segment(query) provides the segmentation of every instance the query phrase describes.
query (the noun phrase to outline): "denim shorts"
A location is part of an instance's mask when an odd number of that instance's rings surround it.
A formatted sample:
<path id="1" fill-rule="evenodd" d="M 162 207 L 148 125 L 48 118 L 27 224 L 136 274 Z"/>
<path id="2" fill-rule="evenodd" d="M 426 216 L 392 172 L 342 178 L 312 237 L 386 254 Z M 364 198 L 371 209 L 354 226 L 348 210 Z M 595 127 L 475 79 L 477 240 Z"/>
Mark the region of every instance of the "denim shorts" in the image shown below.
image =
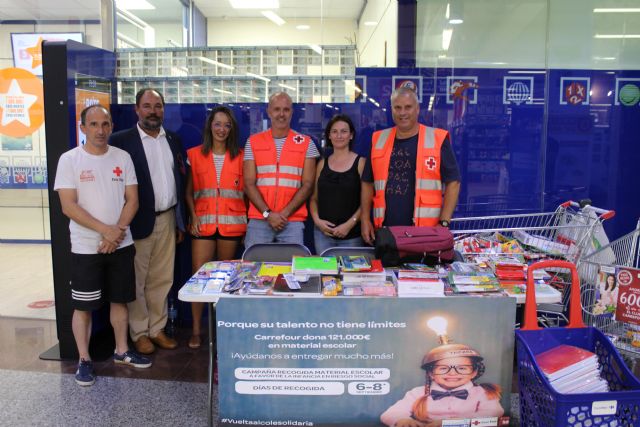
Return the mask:
<path id="1" fill-rule="evenodd" d="M 273 229 L 266 220 L 250 219 L 247 226 L 247 230 L 245 238 L 245 249 L 253 245 L 259 243 L 295 243 L 303 245 L 304 241 L 303 233 L 304 227 L 304 222 L 296 221 L 289 222 L 283 230 L 278 232 Z"/>
<path id="2" fill-rule="evenodd" d="M 314 239 L 315 251 L 317 255 L 321 254 L 325 250 L 331 247 L 360 247 L 365 246 L 363 241 L 361 237 L 357 237 L 349 239 L 338 239 L 327 236 L 320 231 L 317 227 L 314 227 Z"/>

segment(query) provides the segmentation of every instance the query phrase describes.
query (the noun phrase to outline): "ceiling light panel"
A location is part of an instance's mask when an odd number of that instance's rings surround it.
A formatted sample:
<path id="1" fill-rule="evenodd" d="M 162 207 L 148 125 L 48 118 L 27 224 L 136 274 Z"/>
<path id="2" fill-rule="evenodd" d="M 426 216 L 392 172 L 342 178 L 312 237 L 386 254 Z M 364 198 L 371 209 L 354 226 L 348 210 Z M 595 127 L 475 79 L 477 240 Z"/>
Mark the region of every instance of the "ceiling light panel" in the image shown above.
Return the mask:
<path id="1" fill-rule="evenodd" d="M 235 9 L 279 9 L 279 0 L 229 0 L 231 7 Z"/>
<path id="2" fill-rule="evenodd" d="M 116 0 L 116 4 L 118 8 L 126 10 L 152 10 L 157 9 L 153 5 L 146 0 Z"/>
<path id="3" fill-rule="evenodd" d="M 262 15 L 277 25 L 280 26 L 284 25 L 287 22 L 273 11 L 268 10 L 266 11 L 261 11 Z"/>

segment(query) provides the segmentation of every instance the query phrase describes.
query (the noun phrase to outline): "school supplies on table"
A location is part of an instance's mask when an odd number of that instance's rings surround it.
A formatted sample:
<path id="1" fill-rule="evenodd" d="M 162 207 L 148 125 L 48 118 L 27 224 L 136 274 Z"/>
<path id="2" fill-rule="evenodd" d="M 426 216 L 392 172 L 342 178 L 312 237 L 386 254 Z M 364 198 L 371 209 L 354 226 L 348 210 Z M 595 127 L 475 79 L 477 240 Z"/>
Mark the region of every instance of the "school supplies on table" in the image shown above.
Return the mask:
<path id="1" fill-rule="evenodd" d="M 257 274 L 259 276 L 263 276 L 276 277 L 280 274 L 290 273 L 292 270 L 291 263 L 271 263 L 263 262 Z"/>
<path id="2" fill-rule="evenodd" d="M 343 255 L 338 257 L 341 272 L 356 272 L 365 271 L 371 269 L 371 264 L 366 256 L 362 255 Z"/>
<path id="3" fill-rule="evenodd" d="M 327 257 L 313 256 L 311 257 L 294 257 L 292 263 L 292 267 L 291 269 L 297 276 L 301 274 L 304 275 L 317 274 L 315 275 L 324 274 L 338 274 L 338 262 L 336 257 Z"/>

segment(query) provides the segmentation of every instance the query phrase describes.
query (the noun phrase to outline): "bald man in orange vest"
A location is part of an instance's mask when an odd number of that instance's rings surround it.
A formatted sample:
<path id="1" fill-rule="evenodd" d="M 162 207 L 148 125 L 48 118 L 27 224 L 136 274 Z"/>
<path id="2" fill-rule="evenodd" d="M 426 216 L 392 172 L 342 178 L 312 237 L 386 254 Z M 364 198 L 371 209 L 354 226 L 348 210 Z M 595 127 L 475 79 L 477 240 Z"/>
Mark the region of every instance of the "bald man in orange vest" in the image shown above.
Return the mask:
<path id="1" fill-rule="evenodd" d="M 257 243 L 269 243 L 274 242 L 303 244 L 304 222 L 308 216 L 306 202 L 313 190 L 315 175 L 316 159 L 320 155 L 311 138 L 292 130 L 290 126 L 293 113 L 292 101 L 289 95 L 284 92 L 278 92 L 270 96 L 267 113 L 271 121 L 271 129 L 250 136 L 245 147 L 243 169 L 245 192 L 250 201 L 248 215 L 249 219 L 245 241 L 246 249 Z"/>
<path id="2" fill-rule="evenodd" d="M 371 154 L 365 166 L 362 177 L 361 206 L 361 232 L 365 243 L 374 244 L 374 230 L 383 226 L 404 225 L 431 226 L 441 226 L 448 227 L 457 203 L 460 187 L 460 173 L 451 145 L 449 134 L 446 130 L 428 127 L 418 123 L 419 109 L 418 97 L 411 88 L 401 87 L 391 95 L 392 116 L 395 126 L 373 134 Z M 373 223 L 370 217 L 373 206 Z"/>

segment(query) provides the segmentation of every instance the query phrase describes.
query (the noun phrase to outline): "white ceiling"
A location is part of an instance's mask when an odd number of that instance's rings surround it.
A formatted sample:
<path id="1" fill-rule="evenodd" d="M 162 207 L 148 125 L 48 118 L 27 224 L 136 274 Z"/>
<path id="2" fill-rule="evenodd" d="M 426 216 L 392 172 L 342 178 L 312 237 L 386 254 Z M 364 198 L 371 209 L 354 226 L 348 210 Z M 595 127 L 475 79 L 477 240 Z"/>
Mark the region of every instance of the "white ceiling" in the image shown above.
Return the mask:
<path id="1" fill-rule="evenodd" d="M 332 18 L 357 19 L 367 0 L 280 0 L 280 9 L 273 9 L 278 15 L 284 18 Z M 198 8 L 206 17 L 215 18 L 239 18 L 262 17 L 261 10 L 237 9 L 231 8 L 228 0 L 193 0 Z"/>
<path id="2" fill-rule="evenodd" d="M 99 0 L 93 0 L 0 0 L 0 20 L 74 20 L 99 19 Z"/>
<path id="3" fill-rule="evenodd" d="M 98 20 L 100 13 L 100 0 L 0 0 L 0 20 Z M 274 11 L 284 18 L 334 18 L 357 19 L 367 0 L 280 0 L 280 8 Z M 240 10 L 231 8 L 228 0 L 194 0 L 196 7 L 208 18 L 239 18 L 262 17 L 261 10 Z M 156 22 L 181 20 L 181 5 L 179 0 L 147 0 L 157 8 L 151 11 L 137 10 L 132 12 L 143 20 L 151 23 Z"/>

